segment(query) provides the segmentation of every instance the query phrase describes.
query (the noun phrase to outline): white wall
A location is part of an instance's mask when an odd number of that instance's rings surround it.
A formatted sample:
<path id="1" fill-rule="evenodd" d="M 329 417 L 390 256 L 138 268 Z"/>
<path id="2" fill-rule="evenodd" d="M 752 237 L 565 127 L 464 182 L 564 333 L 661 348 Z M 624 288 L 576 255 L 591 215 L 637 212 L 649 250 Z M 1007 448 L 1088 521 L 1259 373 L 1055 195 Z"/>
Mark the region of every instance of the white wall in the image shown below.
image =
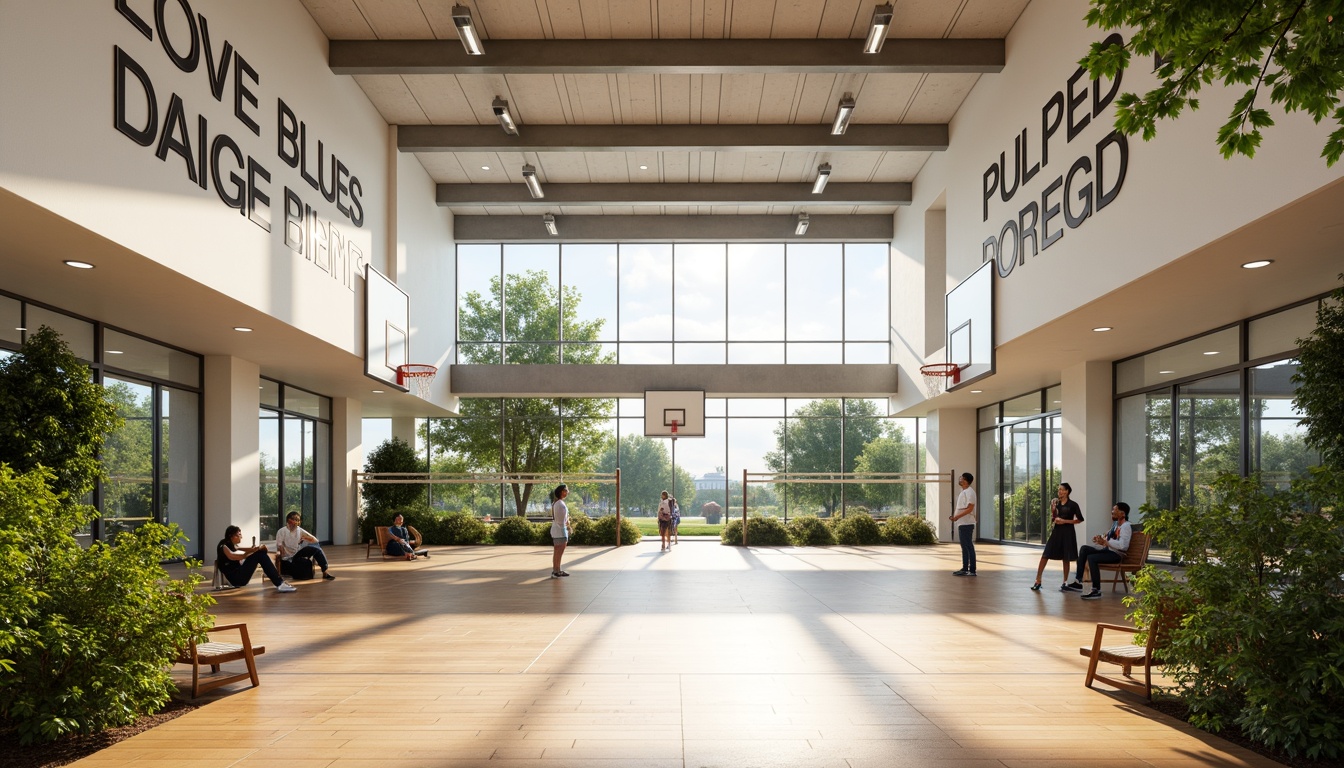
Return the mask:
<path id="1" fill-rule="evenodd" d="M 113 0 L 55 4 L 17 0 L 0 0 L 0 186 L 108 239 L 344 350 L 363 356 L 356 274 L 365 258 L 380 266 L 386 261 L 387 126 L 353 79 L 330 74 L 325 37 L 298 0 L 190 0 L 198 36 L 205 18 L 211 57 L 202 38 L 195 71 L 184 72 L 168 57 L 163 40 L 184 59 L 190 50 L 191 28 L 179 2 L 163 3 L 165 38 L 156 27 L 154 0 L 126 0 L 124 15 Z M 253 198 L 256 217 L 270 220 L 269 232 L 221 200 L 217 189 L 233 194 L 231 175 L 248 179 L 222 141 L 219 186 L 210 177 L 211 151 L 204 152 L 206 189 L 189 179 L 188 162 L 168 148 L 173 140 L 190 146 L 192 172 L 199 170 L 201 119 L 209 146 L 222 135 L 232 138 L 241 155 L 270 174 L 269 183 L 255 170 L 253 187 L 270 201 Z M 159 132 L 146 148 L 117 129 L 116 49 L 142 67 L 154 91 Z M 307 172 L 317 178 L 318 140 L 322 144 L 329 189 L 333 154 L 358 181 L 360 191 L 342 174 L 349 191 L 330 203 L 281 158 L 280 100 L 307 126 Z M 286 226 L 286 187 L 325 222 L 333 223 L 345 247 L 298 254 L 285 244 L 286 231 L 302 236 L 302 214 L 291 228 Z M 135 76 L 126 76 L 123 122 L 132 130 L 150 126 L 146 90 Z M 255 78 L 230 67 L 223 75 L 220 101 L 213 98 L 208 61 L 220 62 L 226 40 L 256 74 Z M 235 113 L 235 86 L 240 82 L 256 97 L 255 107 L 243 98 L 241 112 L 258 125 L 258 136 Z M 182 130 L 163 130 L 175 94 L 182 103 Z M 140 32 L 126 14 L 145 21 L 153 40 Z M 154 154 L 167 133 L 164 160 Z M 330 264 L 336 251 L 349 257 Z"/>
<path id="2" fill-rule="evenodd" d="M 1062 239 L 1016 266 L 998 285 L 997 344 L 1003 344 L 1156 269 L 1344 175 L 1344 166 L 1328 169 L 1318 155 L 1331 128 L 1299 113 L 1287 117 L 1261 97 L 1277 121 L 1254 158 L 1223 159 L 1215 143 L 1216 132 L 1240 91 L 1210 87 L 1201 96 L 1201 110 L 1160 124 L 1155 140 L 1128 139 L 1129 159 L 1126 178 L 1113 202 L 1070 230 L 1061 214 L 1050 224 L 1065 231 Z M 1071 141 L 1066 141 L 1068 111 L 1049 145 L 1049 162 L 1005 203 L 997 193 L 989 204 L 987 221 L 982 210 L 983 178 L 1002 152 L 1011 168 L 1015 138 L 1026 128 L 1029 164 L 1041 162 L 1042 109 L 1055 91 L 1064 91 L 1088 45 L 1106 36 L 1082 22 L 1086 0 L 1033 0 L 1007 38 L 1007 62 L 1003 73 L 981 77 L 950 125 L 950 145 L 941 162 L 929 162 L 916 181 L 916 203 L 909 208 L 909 217 L 921 215 L 920 195 L 946 188 L 949 273 L 955 284 L 983 263 L 982 244 L 1033 200 L 1040 208 L 1042 191 L 1078 159 L 1092 154 L 1114 123 L 1114 103 L 1103 110 Z M 1156 83 L 1147 61 L 1136 60 L 1121 82 L 1120 91 L 1144 91 Z M 1089 87 L 1088 101 L 1074 114 L 1078 122 L 1091 107 L 1091 82 L 1084 77 L 1075 88 Z M 1106 155 L 1107 176 L 1112 177 L 1117 152 Z M 1096 167 L 1091 174 L 1079 174 L 1076 193 L 1087 176 L 1095 185 Z M 1062 189 L 1050 196 L 1051 204 L 1063 204 Z M 1076 213 L 1082 210 L 1081 202 L 1072 200 Z M 903 215 L 897 231 L 907 226 Z"/>

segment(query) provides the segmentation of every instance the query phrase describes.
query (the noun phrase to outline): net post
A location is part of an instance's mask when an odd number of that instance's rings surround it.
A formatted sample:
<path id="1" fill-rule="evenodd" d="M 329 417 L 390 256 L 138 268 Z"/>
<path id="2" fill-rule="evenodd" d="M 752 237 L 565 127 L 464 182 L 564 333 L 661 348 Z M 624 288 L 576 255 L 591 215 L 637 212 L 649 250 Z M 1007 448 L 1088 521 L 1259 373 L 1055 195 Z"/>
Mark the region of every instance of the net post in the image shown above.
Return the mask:
<path id="1" fill-rule="evenodd" d="M 621 507 L 620 503 L 621 485 L 620 477 L 621 471 L 619 467 L 615 469 L 616 490 L 615 493 L 616 517 L 616 546 L 618 550 L 621 545 Z"/>
<path id="2" fill-rule="evenodd" d="M 742 544 L 745 548 L 748 544 L 747 521 L 747 508 L 748 490 L 747 485 L 748 473 L 744 467 L 743 474 L 742 490 L 743 496 L 742 519 L 743 523 Z"/>

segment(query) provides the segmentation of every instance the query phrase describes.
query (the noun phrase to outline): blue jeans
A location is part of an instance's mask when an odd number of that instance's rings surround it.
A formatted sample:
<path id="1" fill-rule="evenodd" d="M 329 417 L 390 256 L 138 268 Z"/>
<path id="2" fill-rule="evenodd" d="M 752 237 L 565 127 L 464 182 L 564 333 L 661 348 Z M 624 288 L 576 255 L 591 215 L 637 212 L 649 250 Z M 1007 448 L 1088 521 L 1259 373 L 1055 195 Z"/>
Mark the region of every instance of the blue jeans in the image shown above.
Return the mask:
<path id="1" fill-rule="evenodd" d="M 976 570 L 976 556 L 973 535 L 975 526 L 972 524 L 958 526 L 958 537 L 962 552 L 962 570 L 974 573 Z"/>

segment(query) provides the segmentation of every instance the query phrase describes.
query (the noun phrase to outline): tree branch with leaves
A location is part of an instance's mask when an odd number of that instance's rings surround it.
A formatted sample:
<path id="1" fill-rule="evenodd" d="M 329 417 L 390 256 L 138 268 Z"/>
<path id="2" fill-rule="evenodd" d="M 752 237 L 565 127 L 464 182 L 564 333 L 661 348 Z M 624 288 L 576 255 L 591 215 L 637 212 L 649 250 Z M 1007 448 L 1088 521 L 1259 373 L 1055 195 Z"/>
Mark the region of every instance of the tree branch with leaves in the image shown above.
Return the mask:
<path id="1" fill-rule="evenodd" d="M 1318 123 L 1329 117 L 1338 127 L 1329 136 L 1321 153 L 1330 167 L 1344 154 L 1344 112 L 1339 95 L 1344 86 L 1344 0 L 1242 0 L 1092 0 L 1086 19 L 1089 25 L 1108 30 L 1136 29 L 1126 43 L 1096 42 L 1080 63 L 1095 78 L 1114 79 L 1130 66 L 1133 55 L 1155 57 L 1160 85 L 1144 94 L 1124 93 L 1117 98 L 1116 129 L 1126 135 L 1142 134 L 1145 141 L 1155 137 L 1157 120 L 1177 118 L 1186 108 L 1197 110 L 1202 87 L 1219 82 L 1228 87 L 1246 86 L 1216 138 L 1224 158 L 1239 154 L 1252 158 L 1264 139 L 1262 130 L 1275 124 L 1263 103 L 1261 89 L 1268 89 L 1270 102 L 1289 112 L 1305 111 Z"/>

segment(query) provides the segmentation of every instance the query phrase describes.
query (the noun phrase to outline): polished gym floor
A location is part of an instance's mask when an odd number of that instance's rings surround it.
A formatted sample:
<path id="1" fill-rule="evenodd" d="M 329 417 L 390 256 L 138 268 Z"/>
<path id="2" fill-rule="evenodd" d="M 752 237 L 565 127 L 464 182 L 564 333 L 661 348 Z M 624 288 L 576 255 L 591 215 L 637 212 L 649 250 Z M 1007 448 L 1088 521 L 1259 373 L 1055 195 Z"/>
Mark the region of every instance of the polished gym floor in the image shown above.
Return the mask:
<path id="1" fill-rule="evenodd" d="M 551 579 L 548 547 L 438 547 L 431 559 L 412 562 L 366 559 L 365 547 L 328 547 L 337 581 L 300 581 L 297 594 L 280 594 L 259 576 L 246 588 L 215 593 L 219 623 L 244 621 L 266 652 L 259 660 L 261 687 L 229 686 L 207 696 L 208 705 L 85 759 L 82 766 L 339 768 L 488 766 L 685 768 L 941 766 L 960 768 L 1267 766 L 1277 764 L 1153 711 L 1133 694 L 1083 687 L 1085 664 L 1078 647 L 1090 643 L 1096 623 L 1123 621 L 1122 591 L 1092 602 L 1059 592 L 1060 565 L 1050 562 L 1042 592 L 1030 592 L 1039 549 L 981 544 L 978 578 L 953 577 L 961 556 L 953 543 L 929 547 L 735 548 L 710 540 L 684 540 L 667 553 L 647 539 L 622 549 L 574 547 L 565 556 L 569 578 Z M 178 666 L 174 677 L 190 683 L 189 667 Z"/>

